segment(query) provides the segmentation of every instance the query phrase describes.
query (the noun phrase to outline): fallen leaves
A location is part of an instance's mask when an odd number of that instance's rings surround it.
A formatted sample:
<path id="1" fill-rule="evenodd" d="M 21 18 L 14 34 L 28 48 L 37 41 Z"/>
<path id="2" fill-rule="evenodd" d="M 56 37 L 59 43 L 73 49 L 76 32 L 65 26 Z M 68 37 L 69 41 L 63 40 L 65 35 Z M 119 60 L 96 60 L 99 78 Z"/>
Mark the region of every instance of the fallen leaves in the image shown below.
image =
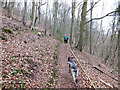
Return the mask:
<path id="1" fill-rule="evenodd" d="M 3 77 L 3 87 L 8 88 L 22 87 L 29 88 L 34 87 L 32 88 L 39 87 L 47 87 L 47 84 L 49 80 L 51 71 L 51 64 L 53 63 L 54 47 L 58 42 L 57 41 L 50 38 L 45 37 L 40 39 L 37 39 L 37 35 L 34 34 L 34 33 L 27 31 L 29 32 L 22 32 L 14 37 L 9 36 L 8 35 L 9 39 L 8 41 L 3 43 L 3 47 L 2 48 L 4 51 L 2 56 L 3 58 L 2 64 L 3 72 L 2 71 Z M 21 84 L 16 84 L 18 83 L 23 83 Z M 34 42 L 33 40 L 34 38 Z M 7 83 L 9 84 L 6 84 Z M 43 86 L 44 85 L 46 86 Z"/>

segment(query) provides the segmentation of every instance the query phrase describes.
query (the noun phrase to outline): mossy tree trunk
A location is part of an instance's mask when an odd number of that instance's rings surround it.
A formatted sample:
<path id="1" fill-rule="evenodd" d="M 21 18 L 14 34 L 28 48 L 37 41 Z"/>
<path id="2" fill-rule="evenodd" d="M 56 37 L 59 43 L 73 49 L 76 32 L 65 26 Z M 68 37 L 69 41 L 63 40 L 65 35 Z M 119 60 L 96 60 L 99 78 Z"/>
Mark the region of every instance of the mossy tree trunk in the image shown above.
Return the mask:
<path id="1" fill-rule="evenodd" d="M 78 48 L 80 51 L 81 53 L 83 49 L 83 34 L 86 30 L 86 15 L 87 5 L 87 1 L 89 0 L 84 0 L 84 2 L 82 8 L 81 18 L 80 25 L 80 34 L 78 44 Z"/>

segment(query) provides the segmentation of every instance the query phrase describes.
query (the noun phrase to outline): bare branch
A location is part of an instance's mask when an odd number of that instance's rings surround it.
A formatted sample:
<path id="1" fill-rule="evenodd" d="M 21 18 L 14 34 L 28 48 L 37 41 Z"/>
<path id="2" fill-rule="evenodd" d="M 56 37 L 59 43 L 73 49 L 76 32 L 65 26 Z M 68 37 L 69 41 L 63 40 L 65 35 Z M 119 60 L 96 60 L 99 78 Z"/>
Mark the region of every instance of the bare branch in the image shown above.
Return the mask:
<path id="1" fill-rule="evenodd" d="M 86 22 L 86 24 L 94 20 L 98 20 L 106 17 L 113 13 L 119 12 L 118 9 L 117 11 L 113 11 L 103 16 L 98 18 L 94 18 Z"/>
<path id="2" fill-rule="evenodd" d="M 75 8 L 77 8 L 79 6 L 83 5 L 82 2 L 81 2 L 77 4 Z"/>
<path id="3" fill-rule="evenodd" d="M 40 6 L 36 4 L 35 5 L 35 6 L 40 7 L 43 5 L 45 5 L 47 2 L 46 2 L 42 4 L 41 2 Z"/>
<path id="4" fill-rule="evenodd" d="M 95 5 L 99 3 L 100 0 L 98 2 L 94 2 L 96 3 L 86 12 L 88 12 L 92 9 L 93 9 Z"/>
<path id="5" fill-rule="evenodd" d="M 41 6 L 46 4 L 48 2 L 44 2 L 46 3 L 41 4 Z"/>

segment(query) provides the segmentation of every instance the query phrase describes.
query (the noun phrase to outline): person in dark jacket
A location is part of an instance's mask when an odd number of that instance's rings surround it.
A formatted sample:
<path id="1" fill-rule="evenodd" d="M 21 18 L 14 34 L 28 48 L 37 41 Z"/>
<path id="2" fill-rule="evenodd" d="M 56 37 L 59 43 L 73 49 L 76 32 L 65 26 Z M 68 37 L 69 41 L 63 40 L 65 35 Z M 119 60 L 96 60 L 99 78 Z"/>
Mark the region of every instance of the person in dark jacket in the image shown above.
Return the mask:
<path id="1" fill-rule="evenodd" d="M 73 60 L 73 57 L 68 57 L 69 70 L 69 73 L 71 73 L 73 79 L 75 84 L 78 82 L 78 72 L 79 70 L 77 66 Z"/>
<path id="2" fill-rule="evenodd" d="M 65 34 L 64 39 L 64 43 L 68 43 L 68 38 Z"/>

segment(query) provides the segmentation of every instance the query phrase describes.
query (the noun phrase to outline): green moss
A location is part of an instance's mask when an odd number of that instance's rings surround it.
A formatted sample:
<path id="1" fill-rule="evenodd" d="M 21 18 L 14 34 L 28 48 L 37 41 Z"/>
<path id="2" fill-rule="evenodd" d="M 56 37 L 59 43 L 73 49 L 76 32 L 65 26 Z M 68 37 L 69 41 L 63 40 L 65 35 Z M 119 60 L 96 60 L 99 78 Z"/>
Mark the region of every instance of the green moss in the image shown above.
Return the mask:
<path id="1" fill-rule="evenodd" d="M 25 83 L 22 83 L 21 86 L 23 88 L 25 88 Z"/>
<path id="2" fill-rule="evenodd" d="M 7 42 L 7 38 L 4 36 L 0 36 L 1 41 L 2 40 L 6 40 Z"/>
<path id="3" fill-rule="evenodd" d="M 54 68 L 53 67 L 51 75 L 54 79 L 56 76 L 57 70 L 58 69 Z"/>
<path id="4" fill-rule="evenodd" d="M 11 84 L 10 89 L 14 89 L 14 88 Z"/>
<path id="5" fill-rule="evenodd" d="M 36 35 L 38 35 L 38 32 L 34 30 L 29 30 L 32 32 Z"/>
<path id="6" fill-rule="evenodd" d="M 53 68 L 51 70 L 51 77 L 49 81 L 49 83 L 50 85 L 54 84 L 52 83 L 57 84 L 56 76 L 57 72 L 57 68 L 56 68 L 58 61 L 58 49 L 59 45 L 60 44 L 56 45 L 54 54 L 53 58 L 54 58 L 53 64 Z M 50 87 L 52 86 L 48 86 Z"/>
<path id="7" fill-rule="evenodd" d="M 50 84 L 53 84 L 54 80 L 52 77 L 49 81 Z"/>
<path id="8" fill-rule="evenodd" d="M 12 75 L 16 75 L 18 72 L 17 70 L 13 70 Z"/>
<path id="9" fill-rule="evenodd" d="M 7 74 L 4 74 L 3 76 L 4 78 L 8 78 Z"/>
<path id="10" fill-rule="evenodd" d="M 106 63 L 109 57 L 109 55 L 107 55 L 104 60 L 105 64 Z"/>
<path id="11" fill-rule="evenodd" d="M 44 56 L 46 56 L 42 53 L 39 55 Z"/>
<path id="12" fill-rule="evenodd" d="M 13 33 L 11 29 L 6 28 L 2 28 L 3 32 L 12 34 Z"/>
<path id="13" fill-rule="evenodd" d="M 38 32 L 36 31 L 34 31 L 34 34 L 38 35 Z"/>

